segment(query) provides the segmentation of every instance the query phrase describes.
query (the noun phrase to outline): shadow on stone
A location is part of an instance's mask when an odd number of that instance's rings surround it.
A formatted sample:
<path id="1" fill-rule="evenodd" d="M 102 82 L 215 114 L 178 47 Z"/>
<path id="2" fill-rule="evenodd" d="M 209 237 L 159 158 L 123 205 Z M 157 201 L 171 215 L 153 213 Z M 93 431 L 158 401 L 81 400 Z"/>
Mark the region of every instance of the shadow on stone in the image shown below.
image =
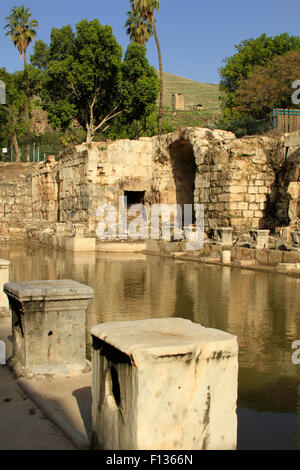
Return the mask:
<path id="1" fill-rule="evenodd" d="M 78 406 L 84 425 L 89 441 L 91 443 L 92 431 L 92 410 L 91 406 L 92 404 L 92 400 L 91 387 L 84 387 L 80 389 L 74 390 L 73 395 L 77 402 Z"/>

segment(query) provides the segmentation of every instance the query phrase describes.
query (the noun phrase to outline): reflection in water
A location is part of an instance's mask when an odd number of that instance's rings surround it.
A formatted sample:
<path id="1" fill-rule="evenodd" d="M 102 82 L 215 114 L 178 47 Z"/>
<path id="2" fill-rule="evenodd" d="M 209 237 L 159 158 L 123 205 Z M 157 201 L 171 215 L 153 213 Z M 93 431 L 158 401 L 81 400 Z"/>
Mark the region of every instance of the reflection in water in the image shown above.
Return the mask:
<path id="1" fill-rule="evenodd" d="M 291 361 L 291 343 L 300 338 L 300 279 L 271 274 L 214 266 L 206 266 L 188 262 L 175 263 L 170 260 L 153 256 L 138 255 L 69 253 L 31 247 L 3 252 L 0 256 L 11 260 L 11 281 L 18 281 L 48 279 L 73 279 L 92 286 L 95 292 L 95 299 L 90 303 L 87 318 L 87 344 L 90 349 L 90 328 L 96 324 L 109 321 L 120 321 L 177 316 L 190 319 L 203 325 L 227 331 L 238 336 L 240 352 L 239 391 L 239 448 L 300 448 L 300 366 L 294 366 Z"/>

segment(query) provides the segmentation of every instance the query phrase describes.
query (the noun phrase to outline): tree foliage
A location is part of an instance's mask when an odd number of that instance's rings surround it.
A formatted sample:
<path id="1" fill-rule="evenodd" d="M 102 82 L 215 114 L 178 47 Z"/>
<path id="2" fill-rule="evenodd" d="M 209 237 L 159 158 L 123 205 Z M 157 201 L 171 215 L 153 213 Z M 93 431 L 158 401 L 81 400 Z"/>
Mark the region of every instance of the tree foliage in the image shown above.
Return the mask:
<path id="1" fill-rule="evenodd" d="M 0 106 L 0 130 L 1 140 L 7 144 L 12 142 L 16 153 L 16 160 L 20 162 L 21 153 L 19 147 L 19 138 L 24 137 L 27 131 L 24 116 L 25 105 L 27 98 L 25 94 L 20 92 L 20 91 L 24 85 L 24 72 L 17 72 L 14 74 L 8 74 L 3 67 L 0 71 L 0 79 L 6 84 L 6 105 Z"/>
<path id="2" fill-rule="evenodd" d="M 240 86 L 236 91 L 233 104 L 239 115 L 249 115 L 255 119 L 262 119 L 270 114 L 273 108 L 289 108 L 292 104 L 291 97 L 293 92 L 292 85 L 293 81 L 299 79 L 300 75 L 300 51 L 291 51 L 282 56 L 276 56 L 265 66 L 257 66 L 249 76 Z"/>
<path id="3" fill-rule="evenodd" d="M 160 92 L 159 101 L 158 124 L 158 130 L 159 136 L 162 132 L 163 106 L 163 82 L 163 75 L 162 58 L 161 49 L 157 33 L 155 17 L 155 11 L 159 11 L 160 7 L 160 0 L 131 0 L 132 9 L 146 21 L 151 23 L 154 36 L 157 48 L 158 53 L 160 76 Z"/>
<path id="4" fill-rule="evenodd" d="M 50 121 L 55 128 L 67 129 L 75 119 L 87 130 L 87 140 L 91 141 L 98 130 L 107 126 L 110 120 L 119 112 L 118 107 L 120 102 L 121 82 L 122 50 L 112 33 L 112 29 L 108 26 L 102 26 L 97 19 L 91 21 L 83 20 L 76 25 L 76 33 L 74 33 L 71 26 L 65 26 L 60 29 L 53 29 L 51 33 L 51 42 L 49 48 L 40 42 L 35 48 L 32 57 L 32 63 L 41 68 L 40 54 L 42 50 L 42 63 L 47 58 L 41 96 Z"/>
<path id="5" fill-rule="evenodd" d="M 115 38 L 110 27 L 101 25 L 98 20 L 87 21 L 83 20 L 77 24 L 75 34 L 70 26 L 52 30 L 50 47 L 40 41 L 36 43 L 31 59 L 33 64 L 41 71 L 43 76 L 40 95 L 53 127 L 66 131 L 76 119 L 87 132 L 87 142 L 92 141 L 98 132 L 104 132 L 110 127 L 113 120 L 122 113 L 122 122 L 139 119 L 152 112 L 159 90 L 159 81 L 156 76 L 155 70 L 150 66 L 146 58 L 146 51 L 144 47 L 136 44 L 130 44 L 122 63 L 122 50 Z"/>
<path id="6" fill-rule="evenodd" d="M 281 56 L 292 50 L 300 50 L 300 37 L 290 36 L 286 33 L 280 35 L 272 37 L 267 37 L 265 33 L 255 39 L 248 39 L 235 46 L 237 52 L 233 56 L 227 57 L 224 61 L 226 65 L 219 70 L 221 79 L 220 82 L 220 89 L 223 94 L 223 113 L 225 121 L 234 118 L 239 118 L 240 116 L 237 109 L 234 105 L 236 91 L 249 76 L 257 66 L 265 66 L 277 55 Z"/>
<path id="7" fill-rule="evenodd" d="M 139 12 L 132 6 L 131 10 L 127 12 L 127 19 L 125 25 L 126 32 L 129 36 L 131 41 L 141 45 L 143 45 L 150 39 L 153 34 L 152 25 L 149 20 L 145 20 Z"/>
<path id="8" fill-rule="evenodd" d="M 122 67 L 123 84 L 124 92 L 124 114 L 127 120 L 127 121 L 138 120 L 150 115 L 154 110 L 154 108 L 159 91 L 159 81 L 154 67 L 150 66 L 146 56 L 146 47 L 133 43 L 128 46 Z"/>
<path id="9" fill-rule="evenodd" d="M 9 16 L 5 19 L 9 22 L 5 25 L 5 29 L 7 29 L 6 36 L 9 36 L 11 40 L 18 50 L 21 60 L 24 55 L 24 64 L 26 67 L 26 52 L 28 47 L 35 37 L 37 33 L 38 24 L 37 20 L 33 19 L 29 9 L 23 6 L 18 7 L 13 7 Z"/>

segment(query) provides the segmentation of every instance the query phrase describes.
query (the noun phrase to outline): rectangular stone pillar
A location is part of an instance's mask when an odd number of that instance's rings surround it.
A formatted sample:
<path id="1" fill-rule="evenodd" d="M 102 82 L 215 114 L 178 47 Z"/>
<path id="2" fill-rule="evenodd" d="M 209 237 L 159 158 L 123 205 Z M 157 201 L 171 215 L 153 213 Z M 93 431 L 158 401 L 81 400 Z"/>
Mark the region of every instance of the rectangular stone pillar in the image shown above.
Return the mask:
<path id="1" fill-rule="evenodd" d="M 300 252 L 300 231 L 291 231 L 292 245 L 292 251 Z"/>
<path id="2" fill-rule="evenodd" d="M 222 227 L 217 230 L 217 237 L 218 239 L 217 244 L 222 246 L 226 246 L 228 247 L 232 246 L 233 240 L 232 241 L 233 233 L 233 228 L 229 227 Z"/>
<path id="3" fill-rule="evenodd" d="M 269 243 L 269 237 L 270 231 L 268 230 L 251 230 L 250 233 L 251 238 L 253 239 L 254 245 L 256 249 L 268 249 Z"/>
<path id="4" fill-rule="evenodd" d="M 231 251 L 229 250 L 226 250 L 222 251 L 221 263 L 222 262 L 224 264 L 230 264 L 231 262 Z"/>
<path id="5" fill-rule="evenodd" d="M 95 252 L 96 250 L 96 238 L 84 238 L 78 237 L 74 236 L 76 237 L 66 238 L 65 241 L 64 246 L 66 250 L 74 252 Z"/>
<path id="6" fill-rule="evenodd" d="M 74 227 L 75 237 L 84 238 L 84 236 L 85 226 L 82 224 L 75 224 Z"/>
<path id="7" fill-rule="evenodd" d="M 63 280 L 59 281 L 35 281 L 20 283 L 7 283 L 3 288 L 8 297 L 12 312 L 13 354 L 11 364 L 18 375 L 25 376 L 63 374 L 84 371 L 86 364 L 85 316 L 89 300 L 93 297 L 93 289 L 77 282 L 70 280 Z"/>
<path id="8" fill-rule="evenodd" d="M 9 316 L 9 305 L 7 297 L 3 291 L 3 285 L 9 281 L 9 271 L 10 261 L 6 260 L 0 259 L 0 318 L 7 317 Z"/>
<path id="9" fill-rule="evenodd" d="M 56 235 L 59 236 L 64 235 L 67 229 L 67 224 L 65 223 L 56 223 L 55 225 Z"/>
<path id="10" fill-rule="evenodd" d="M 235 449 L 237 440 L 237 417 L 236 410 L 237 396 L 238 352 L 237 338 L 225 332 L 205 328 L 190 321 L 178 318 L 100 324 L 92 328 L 93 348 L 93 448 L 105 450 L 168 450 Z"/>

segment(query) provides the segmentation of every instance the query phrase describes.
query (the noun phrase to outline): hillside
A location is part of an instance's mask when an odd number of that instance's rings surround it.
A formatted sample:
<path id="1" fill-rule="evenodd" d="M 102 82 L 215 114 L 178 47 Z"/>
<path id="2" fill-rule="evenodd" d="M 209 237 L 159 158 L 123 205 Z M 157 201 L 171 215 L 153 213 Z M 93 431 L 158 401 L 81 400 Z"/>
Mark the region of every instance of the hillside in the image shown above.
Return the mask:
<path id="1" fill-rule="evenodd" d="M 213 110 L 217 111 L 220 109 L 219 102 L 219 89 L 218 85 L 197 82 L 187 79 L 165 72 L 164 73 L 164 107 L 171 109 L 172 107 L 172 93 L 179 93 L 184 94 L 185 100 L 185 110 L 193 110 L 195 105 L 202 104 L 204 111 Z"/>
<path id="2" fill-rule="evenodd" d="M 165 131 L 171 131 L 181 127 L 216 127 L 221 114 L 219 98 L 220 94 L 218 85 L 202 83 L 187 79 L 165 72 L 164 73 L 164 127 Z M 184 95 L 185 111 L 180 111 L 172 112 L 172 97 L 173 93 L 179 93 Z M 200 110 L 196 110 L 196 106 L 200 104 L 204 107 Z"/>

